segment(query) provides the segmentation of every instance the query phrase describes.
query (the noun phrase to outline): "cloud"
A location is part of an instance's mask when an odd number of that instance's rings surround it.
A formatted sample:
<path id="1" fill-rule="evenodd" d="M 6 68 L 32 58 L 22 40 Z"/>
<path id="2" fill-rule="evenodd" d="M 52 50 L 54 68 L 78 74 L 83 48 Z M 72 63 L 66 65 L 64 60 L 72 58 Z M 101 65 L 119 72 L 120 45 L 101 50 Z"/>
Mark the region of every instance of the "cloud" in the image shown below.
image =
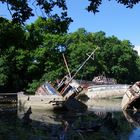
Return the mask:
<path id="1" fill-rule="evenodd" d="M 134 48 L 134 50 L 136 50 L 137 51 L 139 56 L 140 56 L 140 45 L 136 45 Z"/>

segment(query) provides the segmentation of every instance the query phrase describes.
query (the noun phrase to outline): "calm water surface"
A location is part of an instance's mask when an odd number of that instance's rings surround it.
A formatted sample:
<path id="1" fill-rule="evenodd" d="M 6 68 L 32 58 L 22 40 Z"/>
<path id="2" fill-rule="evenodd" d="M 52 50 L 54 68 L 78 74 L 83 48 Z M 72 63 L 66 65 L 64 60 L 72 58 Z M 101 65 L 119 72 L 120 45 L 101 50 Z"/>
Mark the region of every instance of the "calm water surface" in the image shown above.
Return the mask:
<path id="1" fill-rule="evenodd" d="M 18 110 L 16 106 L 6 105 L 0 105 L 0 140 L 140 140 L 140 126 L 139 128 L 140 120 L 140 113 L 138 112 L 136 113 L 131 111 L 129 112 L 122 112 L 120 106 L 121 100 L 98 100 L 94 101 L 88 101 L 89 108 L 87 112 L 81 113 L 75 113 L 66 111 L 64 112 L 60 111 L 54 112 L 43 110 L 35 110 L 31 108 L 27 111 L 19 108 Z"/>

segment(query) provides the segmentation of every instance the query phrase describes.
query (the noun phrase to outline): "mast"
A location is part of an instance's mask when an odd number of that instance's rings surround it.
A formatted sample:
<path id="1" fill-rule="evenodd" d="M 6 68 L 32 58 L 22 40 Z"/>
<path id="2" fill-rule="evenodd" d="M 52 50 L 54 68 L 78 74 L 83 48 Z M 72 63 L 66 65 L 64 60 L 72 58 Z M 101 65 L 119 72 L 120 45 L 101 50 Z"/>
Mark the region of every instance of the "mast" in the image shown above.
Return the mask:
<path id="1" fill-rule="evenodd" d="M 71 78 L 71 80 L 74 78 L 81 69 L 86 63 L 94 54 L 95 52 L 99 47 L 98 47 L 89 55 L 88 56 L 88 57 L 81 65 L 75 73 Z"/>
<path id="2" fill-rule="evenodd" d="M 74 78 L 81 69 L 92 56 L 94 56 L 95 51 L 100 48 L 98 47 L 89 55 L 88 56 L 88 57 L 81 65 L 72 77 L 70 77 L 70 79 L 67 84 L 64 88 L 64 89 L 68 87 L 69 84 Z M 63 90 L 59 93 L 62 94 L 64 93 L 64 90 Z"/>
<path id="3" fill-rule="evenodd" d="M 71 78 L 71 74 L 66 60 L 64 53 L 62 53 L 62 54 L 64 61 L 65 64 L 70 78 Z"/>
<path id="4" fill-rule="evenodd" d="M 61 54 L 62 52 L 63 59 L 68 72 L 69 77 L 71 78 L 71 74 L 66 60 L 64 53 L 66 50 L 66 46 L 62 45 L 59 45 L 57 49 L 58 49 Z"/>

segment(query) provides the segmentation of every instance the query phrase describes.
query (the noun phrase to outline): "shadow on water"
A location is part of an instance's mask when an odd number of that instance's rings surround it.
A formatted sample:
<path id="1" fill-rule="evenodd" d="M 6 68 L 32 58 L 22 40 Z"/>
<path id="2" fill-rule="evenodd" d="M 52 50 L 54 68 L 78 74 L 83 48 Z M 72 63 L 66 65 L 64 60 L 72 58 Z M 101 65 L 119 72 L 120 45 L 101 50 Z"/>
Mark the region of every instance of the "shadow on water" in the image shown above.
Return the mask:
<path id="1" fill-rule="evenodd" d="M 129 123 L 132 127 L 133 129 L 130 134 L 129 139 L 130 140 L 140 140 L 140 110 L 136 111 L 136 112 L 133 110 L 126 110 L 128 111 L 123 111 L 125 117 Z"/>
<path id="2" fill-rule="evenodd" d="M 140 138 L 138 134 L 139 130 L 140 119 L 140 115 L 133 112 L 122 112 L 121 109 L 113 109 L 113 107 L 117 108 L 118 105 L 114 105 L 115 101 L 109 101 L 108 100 L 106 104 L 104 99 L 95 105 L 96 102 L 94 102 L 94 106 L 90 103 L 90 107 L 89 111 L 82 113 L 77 113 L 66 111 L 59 111 L 51 112 L 53 111 L 40 110 L 29 108 L 26 110 L 19 110 L 15 107 L 7 106 L 3 107 L 1 105 L 0 114 L 0 140 L 94 140 L 131 140 Z M 136 133 L 134 136 L 134 132 Z M 137 134 L 136 132 L 137 129 Z"/>

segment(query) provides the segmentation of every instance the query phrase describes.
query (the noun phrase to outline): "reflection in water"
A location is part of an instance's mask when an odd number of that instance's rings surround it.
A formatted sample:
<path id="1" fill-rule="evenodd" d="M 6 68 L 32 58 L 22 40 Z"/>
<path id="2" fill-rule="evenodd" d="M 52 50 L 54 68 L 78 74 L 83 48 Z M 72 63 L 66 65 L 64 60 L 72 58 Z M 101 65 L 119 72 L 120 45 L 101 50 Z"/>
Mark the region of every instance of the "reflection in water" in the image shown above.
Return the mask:
<path id="1" fill-rule="evenodd" d="M 110 112 L 114 111 L 112 112 L 117 111 L 121 111 L 121 99 L 108 99 L 110 100 L 106 99 L 97 99 L 93 100 L 88 100 L 86 103 L 88 107 L 88 110 L 93 111 L 97 111 L 95 110 L 103 112 L 112 111 Z"/>
<path id="2" fill-rule="evenodd" d="M 113 101 L 107 100 L 98 100 L 91 102 L 91 101 L 87 103 L 90 105 L 89 111 L 88 111 L 84 113 L 64 112 L 59 112 L 61 111 L 55 112 L 40 110 L 32 110 L 32 115 L 31 113 L 30 118 L 35 122 L 33 123 L 38 122 L 42 123 L 43 126 L 47 126 L 46 131 L 49 129 L 50 131 L 48 138 L 52 137 L 58 139 L 70 139 L 70 140 L 78 138 L 79 139 L 108 139 L 108 137 L 112 137 L 112 139 L 127 139 L 128 135 L 125 134 L 125 130 L 123 126 L 125 125 L 124 122 L 127 124 L 127 122 L 122 119 L 124 117 L 122 113 L 120 111 L 120 100 L 116 99 L 118 100 L 111 100 Z M 25 111 L 20 109 L 18 113 L 19 118 L 23 118 Z"/>
<path id="3" fill-rule="evenodd" d="M 130 134 L 129 140 L 140 140 L 140 111 L 135 112 L 134 110 L 129 110 L 127 111 L 123 111 L 124 114 L 126 118 L 130 124 L 130 126 L 131 124 L 134 128 Z"/>
<path id="4" fill-rule="evenodd" d="M 96 105 L 94 101 L 94 106 L 91 105 L 89 111 L 83 113 L 65 112 L 59 112 L 61 111 L 54 112 L 43 110 L 37 110 L 30 108 L 28 110 L 24 109 L 20 109 L 16 112 L 12 113 L 13 111 L 0 111 L 0 140 L 76 140 L 111 140 L 132 140 L 138 136 L 139 129 L 135 129 L 139 125 L 131 125 L 127 122 L 132 120 L 138 121 L 137 116 L 140 116 L 131 112 L 128 117 L 128 113 L 124 115 L 120 109 L 119 111 L 118 105 L 113 103 L 121 104 L 117 101 L 113 101 L 109 101 L 105 103 L 105 99 L 99 102 Z M 27 121 L 31 125 L 25 125 Z M 132 118 L 132 115 L 134 115 L 135 119 Z M 129 118 L 128 121 L 127 120 L 126 118 Z M 18 118 L 17 116 L 18 113 Z"/>
<path id="5" fill-rule="evenodd" d="M 124 114 L 129 123 L 135 127 L 140 127 L 140 112 L 134 112 L 133 110 L 129 110 L 127 111 L 123 111 Z"/>
<path id="6" fill-rule="evenodd" d="M 30 106 L 29 108 L 24 114 L 23 118 L 22 118 L 24 126 L 25 125 L 30 125 L 31 121 L 32 123 L 32 119 L 30 117 L 31 113 L 32 115 L 32 110 Z"/>

